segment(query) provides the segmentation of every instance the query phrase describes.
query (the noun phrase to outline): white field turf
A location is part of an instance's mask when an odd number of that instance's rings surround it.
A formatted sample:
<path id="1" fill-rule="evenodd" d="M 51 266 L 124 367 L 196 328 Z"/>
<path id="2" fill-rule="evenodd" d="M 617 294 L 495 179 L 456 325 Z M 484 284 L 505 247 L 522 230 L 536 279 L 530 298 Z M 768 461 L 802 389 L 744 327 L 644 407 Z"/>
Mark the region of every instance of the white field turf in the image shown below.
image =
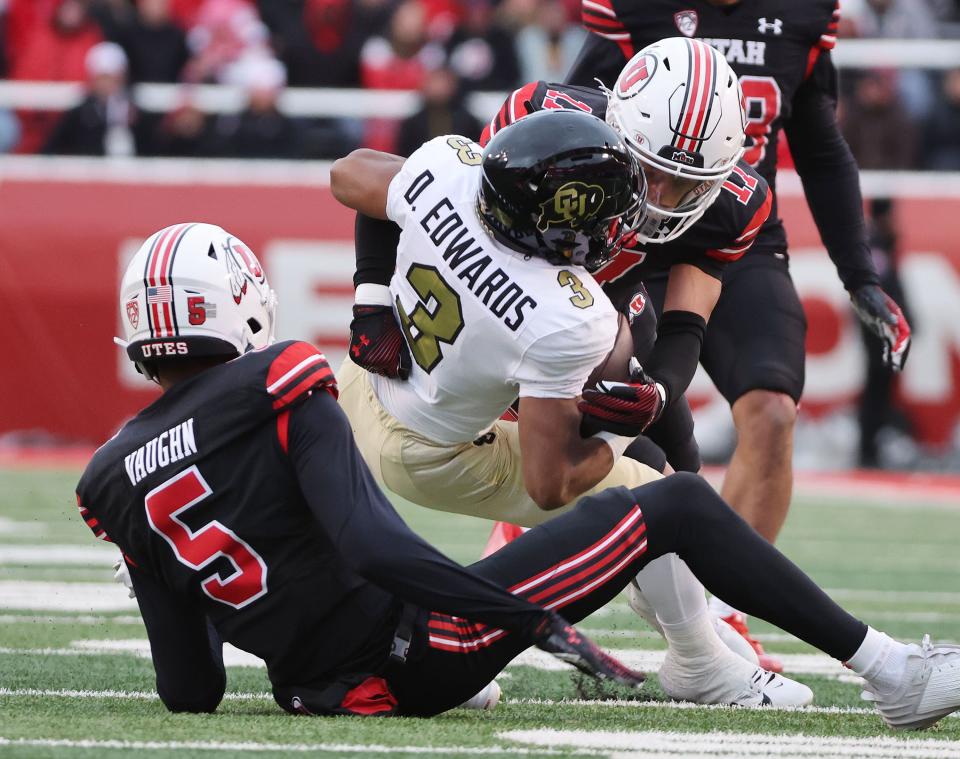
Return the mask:
<path id="1" fill-rule="evenodd" d="M 77 472 L 0 470 L 0 757 L 235 756 L 416 756 L 791 757 L 960 758 L 960 719 L 951 718 L 925 734 L 891 734 L 859 696 L 858 680 L 832 660 L 765 624 L 755 624 L 770 649 L 782 654 L 789 671 L 815 689 L 817 704 L 809 709 L 749 711 L 666 702 L 654 675 L 640 692 L 604 689 L 571 674 L 569 669 L 537 651 L 523 653 L 500 678 L 505 698 L 494 714 L 454 711 L 433 720 L 296 719 L 283 714 L 272 701 L 261 661 L 228 646 L 228 693 L 216 716 L 169 715 L 156 697 L 148 646 L 135 604 L 112 580 L 113 549 L 93 540 L 77 515 L 71 491 Z M 898 636 L 916 640 L 926 631 L 941 639 L 960 640 L 960 556 L 955 549 L 960 510 L 943 487 L 859 487 L 828 478 L 796 501 L 780 546 L 843 604 L 866 620 Z M 580 626 L 630 664 L 655 673 L 663 645 L 619 599 Z M 410 524 L 461 562 L 477 557 L 489 528 L 485 522 L 403 506 Z"/>

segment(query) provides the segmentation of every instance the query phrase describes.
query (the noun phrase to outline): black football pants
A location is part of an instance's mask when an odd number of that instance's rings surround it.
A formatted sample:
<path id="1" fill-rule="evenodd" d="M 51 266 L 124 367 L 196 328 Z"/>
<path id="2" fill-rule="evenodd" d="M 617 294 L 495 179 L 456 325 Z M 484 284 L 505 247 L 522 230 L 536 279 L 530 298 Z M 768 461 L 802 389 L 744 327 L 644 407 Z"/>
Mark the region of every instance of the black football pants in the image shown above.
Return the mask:
<path id="1" fill-rule="evenodd" d="M 634 489 L 616 488 L 582 499 L 574 510 L 529 531 L 499 551 L 471 566 L 474 571 L 531 600 L 556 611 L 575 624 L 612 600 L 648 561 L 675 551 L 710 591 L 747 613 L 766 620 L 842 661 L 853 655 L 865 636 L 866 626 L 840 608 L 799 569 L 760 536 L 725 504 L 713 488 L 698 476 L 682 473 Z M 432 612 L 416 633 L 407 662 L 388 666 L 386 677 L 403 714 L 428 716 L 453 708 L 474 695 L 528 645 L 524 641 L 501 630 Z"/>

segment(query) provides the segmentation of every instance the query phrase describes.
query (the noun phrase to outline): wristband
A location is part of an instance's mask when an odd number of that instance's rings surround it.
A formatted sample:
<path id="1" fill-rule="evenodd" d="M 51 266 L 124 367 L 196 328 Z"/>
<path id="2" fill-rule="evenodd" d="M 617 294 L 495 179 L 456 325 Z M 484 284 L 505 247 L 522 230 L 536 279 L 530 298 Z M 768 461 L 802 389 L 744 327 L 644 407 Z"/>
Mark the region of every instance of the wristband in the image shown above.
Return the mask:
<path id="1" fill-rule="evenodd" d="M 362 283 L 356 287 L 355 296 L 355 305 L 374 305 L 388 307 L 392 307 L 393 303 L 391 293 L 389 287 L 383 285 L 371 283 Z"/>
<path id="2" fill-rule="evenodd" d="M 601 440 L 610 448 L 615 462 L 621 457 L 627 447 L 633 442 L 635 438 L 617 435 L 613 433 L 605 431 L 601 431 L 592 436 Z"/>

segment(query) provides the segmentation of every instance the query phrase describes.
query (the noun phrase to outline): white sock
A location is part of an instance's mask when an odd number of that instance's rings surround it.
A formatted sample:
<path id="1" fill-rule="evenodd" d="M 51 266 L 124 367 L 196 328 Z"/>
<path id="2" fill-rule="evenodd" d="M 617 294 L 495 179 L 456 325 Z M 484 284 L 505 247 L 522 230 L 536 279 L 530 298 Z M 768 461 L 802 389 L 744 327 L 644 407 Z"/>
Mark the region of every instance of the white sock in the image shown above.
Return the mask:
<path id="1" fill-rule="evenodd" d="M 709 600 L 708 604 L 710 612 L 716 617 L 723 618 L 728 617 L 734 614 L 739 614 L 745 617 L 741 612 L 715 596 L 712 596 Z"/>
<path id="2" fill-rule="evenodd" d="M 908 646 L 869 626 L 866 636 L 858 649 L 846 663 L 854 672 L 868 681 L 881 692 L 890 692 L 896 689 L 902 679 L 910 650 Z"/>
<path id="3" fill-rule="evenodd" d="M 669 646 L 681 658 L 716 655 L 717 646 L 724 648 L 707 614 L 707 606 L 704 588 L 681 559 L 671 552 L 651 562 L 637 575 L 637 584 L 655 612 Z"/>

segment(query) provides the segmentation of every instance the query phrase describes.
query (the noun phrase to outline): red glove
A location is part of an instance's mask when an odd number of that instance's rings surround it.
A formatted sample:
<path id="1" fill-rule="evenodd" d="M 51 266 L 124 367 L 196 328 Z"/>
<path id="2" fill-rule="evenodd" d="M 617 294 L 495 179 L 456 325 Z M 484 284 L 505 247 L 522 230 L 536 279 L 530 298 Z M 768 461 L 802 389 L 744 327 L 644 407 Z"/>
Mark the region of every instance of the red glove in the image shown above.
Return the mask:
<path id="1" fill-rule="evenodd" d="M 594 388 L 585 389 L 577 408 L 592 422 L 592 426 L 621 436 L 636 437 L 659 418 L 666 404 L 666 393 L 663 386 L 649 378 L 642 371 L 634 375 L 633 381 L 626 383 L 600 380 Z"/>
<path id="2" fill-rule="evenodd" d="M 851 294 L 853 306 L 860 320 L 884 342 L 883 360 L 886 365 L 895 372 L 901 371 L 906 361 L 911 341 L 911 329 L 898 304 L 877 285 L 865 285 L 854 290 Z"/>
<path id="3" fill-rule="evenodd" d="M 411 356 L 402 331 L 398 325 L 391 307 L 379 305 L 354 305 L 353 310 L 353 319 L 350 325 L 350 339 L 349 354 L 352 361 L 369 372 L 391 378 L 407 379 L 411 368 Z"/>

